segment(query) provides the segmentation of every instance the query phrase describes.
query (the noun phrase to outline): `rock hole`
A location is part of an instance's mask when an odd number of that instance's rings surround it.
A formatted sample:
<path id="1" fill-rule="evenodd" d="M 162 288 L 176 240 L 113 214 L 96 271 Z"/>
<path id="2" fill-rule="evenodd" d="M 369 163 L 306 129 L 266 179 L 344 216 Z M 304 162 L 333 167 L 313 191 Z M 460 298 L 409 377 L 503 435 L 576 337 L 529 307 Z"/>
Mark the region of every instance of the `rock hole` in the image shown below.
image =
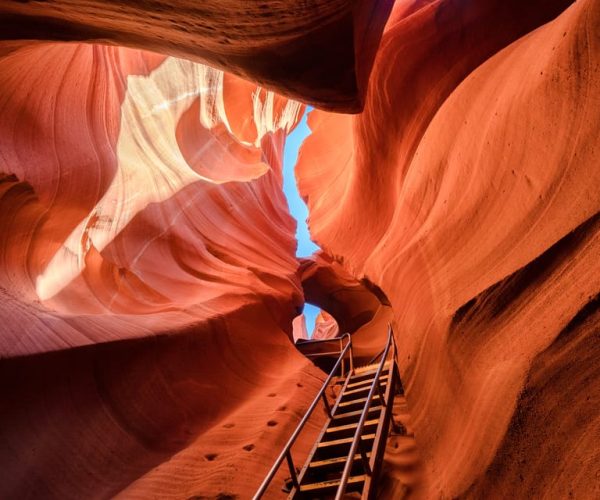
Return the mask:
<path id="1" fill-rule="evenodd" d="M 267 425 L 271 427 L 277 426 L 278 422 L 274 420 L 271 420 L 267 422 Z"/>
<path id="2" fill-rule="evenodd" d="M 249 452 L 253 450 L 255 447 L 255 445 L 253 444 L 248 444 L 243 447 L 244 450 Z"/>
<path id="3" fill-rule="evenodd" d="M 204 456 L 207 461 L 214 461 L 215 459 L 218 455 L 215 453 L 208 453 L 210 454 L 205 454 Z"/>
<path id="4" fill-rule="evenodd" d="M 234 427 L 236 425 L 233 423 L 227 423 L 223 425 L 223 428 L 229 429 Z"/>

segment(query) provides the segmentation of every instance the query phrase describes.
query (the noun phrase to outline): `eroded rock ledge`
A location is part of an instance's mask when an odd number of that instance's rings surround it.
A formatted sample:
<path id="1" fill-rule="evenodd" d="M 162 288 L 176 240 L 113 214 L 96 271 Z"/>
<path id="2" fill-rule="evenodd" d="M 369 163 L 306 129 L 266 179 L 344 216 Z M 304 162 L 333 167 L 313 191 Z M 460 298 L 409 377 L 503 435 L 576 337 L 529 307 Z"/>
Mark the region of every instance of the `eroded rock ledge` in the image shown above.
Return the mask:
<path id="1" fill-rule="evenodd" d="M 312 0 L 300 2 L 293 0 L 264 0 L 260 2 L 249 2 L 245 0 L 219 0 L 205 1 L 200 5 L 195 0 L 156 0 L 151 2 L 56 0 L 37 2 L 6 0 L 0 6 L 1 40 L 94 42 L 145 49 L 206 63 L 233 73 L 289 96 L 325 109 L 355 113 L 361 109 L 374 56 L 393 2 L 389 0 Z"/>

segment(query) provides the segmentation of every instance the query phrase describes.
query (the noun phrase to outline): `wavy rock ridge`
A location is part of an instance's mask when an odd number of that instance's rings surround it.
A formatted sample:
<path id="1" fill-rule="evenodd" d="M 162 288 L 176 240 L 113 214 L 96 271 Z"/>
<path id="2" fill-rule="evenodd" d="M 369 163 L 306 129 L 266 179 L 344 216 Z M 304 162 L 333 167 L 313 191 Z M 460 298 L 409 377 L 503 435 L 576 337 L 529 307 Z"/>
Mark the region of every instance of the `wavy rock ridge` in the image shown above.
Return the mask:
<path id="1" fill-rule="evenodd" d="M 210 0 L 199 6 L 194 0 L 180 0 L 176 3 L 164 0 L 150 2 L 57 0 L 38 2 L 7 0 L 0 5 L 0 17 L 3 27 L 0 40 L 38 40 L 96 42 L 144 49 L 205 63 L 221 68 L 289 96 L 328 109 L 349 112 L 360 111 L 376 49 L 393 2 L 389 0 L 309 0 L 299 3 L 293 0 L 266 0 L 259 2 L 248 2 L 244 0 Z"/>
<path id="2" fill-rule="evenodd" d="M 50 2 L 4 2 L 0 8 L 0 130 L 0 442 L 0 497 L 13 498 L 246 498 L 252 494 L 324 377 L 291 346 L 292 324 L 305 297 L 322 305 L 337 321 L 322 321 L 322 336 L 352 329 L 358 355 L 368 359 L 380 348 L 387 321 L 394 320 L 406 397 L 393 410 L 411 435 L 389 440 L 380 497 L 465 498 L 598 498 L 600 373 L 597 369 L 599 270 L 600 5 L 598 1 L 397 0 L 384 30 L 391 2 L 270 1 L 241 8 L 238 0 L 205 4 L 181 2 L 176 12 L 159 1 L 142 5 L 54 0 Z M 316 110 L 308 116 L 312 134 L 302 147 L 297 171 L 299 187 L 309 206 L 311 232 L 326 253 L 299 264 L 295 257 L 294 225 L 281 190 L 281 159 L 285 139 L 304 109 L 284 94 L 329 110 L 363 112 L 355 117 Z M 298 457 L 305 453 L 320 425 L 317 418 L 299 445 Z M 172 56 L 210 62 L 237 75 Z M 113 46 L 56 41 L 100 41 Z M 286 475 L 284 469 L 274 483 L 277 490 Z"/>
<path id="3" fill-rule="evenodd" d="M 323 249 L 336 256 L 355 276 L 365 276 L 382 287 L 392 303 L 410 416 L 422 465 L 422 479 L 413 482 L 413 492 L 428 498 L 473 497 L 591 498 L 598 495 L 598 415 L 598 373 L 585 348 L 592 349 L 598 328 L 595 298 L 600 291 L 596 214 L 600 212 L 599 184 L 600 3 L 591 0 L 571 2 L 397 2 L 385 31 L 374 67 L 364 112 L 356 118 L 313 111 L 308 118 L 312 132 L 301 149 L 298 175 L 301 192 L 309 202 L 311 232 Z M 388 492 L 399 491 L 393 480 L 387 482 Z"/>
<path id="4" fill-rule="evenodd" d="M 225 73 L 199 64 L 132 49 L 49 43 L 15 49 L 0 59 L 0 162 L 3 173 L 0 179 L 0 314 L 1 392 L 1 498 L 107 498 L 126 488 L 128 497 L 246 494 L 261 481 L 264 469 L 317 388 L 322 375 L 291 347 L 291 322 L 302 302 L 302 290 L 296 272 L 294 225 L 282 193 L 281 160 L 285 136 L 295 125 L 303 106 Z M 237 485 L 225 485 L 222 471 L 243 461 L 246 473 Z M 230 423 L 243 431 L 224 441 Z"/>

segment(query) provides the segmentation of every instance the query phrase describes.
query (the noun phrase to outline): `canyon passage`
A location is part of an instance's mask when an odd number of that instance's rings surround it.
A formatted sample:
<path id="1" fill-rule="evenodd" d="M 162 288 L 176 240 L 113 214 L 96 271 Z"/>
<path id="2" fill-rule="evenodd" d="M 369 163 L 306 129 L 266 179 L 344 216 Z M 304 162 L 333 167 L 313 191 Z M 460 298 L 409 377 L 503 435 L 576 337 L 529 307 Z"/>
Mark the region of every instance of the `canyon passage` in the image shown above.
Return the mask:
<path id="1" fill-rule="evenodd" d="M 0 499 L 247 499 L 251 498 L 600 499 L 600 0 L 275 0 L 33 1 L 3 0 L 0 9 Z"/>

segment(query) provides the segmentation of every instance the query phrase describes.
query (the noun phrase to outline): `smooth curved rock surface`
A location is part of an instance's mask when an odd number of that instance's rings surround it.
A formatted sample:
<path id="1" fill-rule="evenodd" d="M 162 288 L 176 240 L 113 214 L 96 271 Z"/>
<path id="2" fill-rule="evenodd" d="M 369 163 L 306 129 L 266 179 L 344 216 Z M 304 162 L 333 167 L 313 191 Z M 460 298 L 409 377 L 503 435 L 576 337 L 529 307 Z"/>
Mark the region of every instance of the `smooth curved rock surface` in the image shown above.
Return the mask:
<path id="1" fill-rule="evenodd" d="M 362 283 L 346 271 L 344 267 L 323 252 L 318 252 L 309 258 L 300 259 L 299 275 L 301 280 L 305 299 L 309 303 L 317 305 L 335 319 L 340 333 L 353 333 L 373 318 L 381 303 L 377 296 Z M 327 322 L 327 318 L 322 319 Z"/>
<path id="2" fill-rule="evenodd" d="M 224 17 L 190 35 L 181 33 L 199 20 L 183 8 L 169 16 L 141 16 L 130 4 L 74 5 L 62 2 L 4 2 L 0 8 L 6 41 L 0 44 L 0 442 L 0 496 L 10 498 L 170 498 L 251 496 L 324 378 L 291 344 L 292 324 L 303 302 L 303 282 L 332 288 L 320 298 L 332 316 L 350 319 L 358 358 L 367 360 L 382 348 L 388 321 L 394 321 L 407 400 L 398 400 L 394 413 L 412 435 L 389 440 L 380 496 L 436 498 L 598 497 L 598 295 L 600 291 L 599 181 L 600 5 L 597 0 L 397 1 L 378 49 L 362 114 L 353 117 L 314 110 L 309 116 L 312 133 L 302 148 L 297 174 L 309 206 L 311 233 L 325 251 L 327 266 L 295 260 L 294 225 L 281 190 L 281 159 L 285 137 L 297 122 L 303 106 L 234 76 L 193 62 L 123 47 L 46 42 L 48 38 L 99 40 L 202 58 L 325 108 L 354 111 L 363 94 L 386 5 L 372 18 L 364 12 L 377 3 L 309 2 L 296 8 L 322 6 L 302 18 L 287 1 L 269 3 L 287 11 L 280 19 L 236 24 Z M 319 417 L 297 446 L 300 463 L 319 427 Z M 216 6 L 226 13 L 240 4 L 234 1 Z M 287 472 L 283 468 L 272 487 L 278 491 Z M 198 53 L 198 41 L 205 41 L 209 55 Z"/>
<path id="3" fill-rule="evenodd" d="M 265 463 L 273 461 L 282 442 L 320 384 L 322 374 L 292 348 L 291 321 L 302 305 L 302 289 L 296 273 L 294 226 L 282 191 L 281 160 L 285 136 L 297 122 L 303 106 L 225 73 L 194 63 L 131 49 L 75 44 L 41 44 L 10 51 L 0 59 L 0 318 L 0 391 L 3 395 L 0 405 L 0 496 L 4 498 L 107 498 L 128 487 L 127 496 L 250 495 L 263 479 Z M 246 472 L 235 486 L 223 480 L 222 470 L 243 464 Z M 222 434 L 232 420 L 238 427 L 234 438 L 224 441 Z"/>
<path id="4" fill-rule="evenodd" d="M 312 238 L 357 277 L 365 276 L 382 288 L 392 303 L 407 399 L 423 472 L 411 491 L 426 498 L 527 496 L 592 498 L 598 495 L 598 427 L 599 403 L 595 392 L 600 380 L 587 348 L 598 354 L 593 332 L 598 330 L 595 298 L 600 291 L 597 216 L 600 209 L 599 186 L 600 74 L 600 3 L 591 0 L 571 2 L 401 2 L 395 6 L 377 56 L 364 112 L 356 118 L 313 111 L 308 118 L 312 132 L 301 149 L 297 172 L 301 194 L 308 200 Z M 389 493 L 404 491 L 394 480 L 383 479 Z M 588 390 L 574 386 L 584 380 Z"/>
<path id="5" fill-rule="evenodd" d="M 306 323 L 306 319 L 303 313 L 295 317 L 292 322 L 292 327 L 293 339 L 295 343 L 299 340 L 309 340 Z"/>
<path id="6" fill-rule="evenodd" d="M 254 305 L 237 309 L 226 316 L 192 326 L 179 333 L 106 343 L 5 360 L 0 363 L 1 414 L 0 447 L 1 478 L 0 497 L 11 498 L 187 498 L 195 495 L 213 498 L 226 494 L 249 498 L 263 479 L 266 467 L 273 461 L 297 422 L 299 413 L 309 404 L 322 381 L 321 373 L 296 352 L 265 306 Z M 318 414 L 308 429 L 305 440 L 299 442 L 295 453 L 304 453 L 320 422 Z M 231 470 L 236 470 L 236 482 L 226 479 Z M 283 479 L 281 474 L 273 484 L 278 489 Z"/>
<path id="7" fill-rule="evenodd" d="M 302 107 L 206 66 L 128 49 L 78 45 L 44 45 L 17 51 L 1 60 L 2 161 L 5 174 L 2 199 L 4 272 L 5 311 L 20 324 L 26 324 L 27 307 L 12 308 L 12 300 L 27 303 L 36 317 L 41 310 L 50 331 L 41 338 L 34 325 L 19 334 L 19 341 L 5 331 L 2 350 L 5 355 L 23 354 L 147 334 L 147 319 L 141 315 L 132 326 L 129 316 L 105 318 L 104 313 L 153 314 L 154 331 L 189 323 L 190 318 L 177 312 L 192 308 L 195 321 L 230 309 L 235 301 L 252 302 L 251 294 L 269 296 L 283 304 L 302 303 L 296 273 L 294 226 L 281 191 L 280 158 L 286 132 L 293 127 Z M 88 314 L 89 333 L 71 319 L 72 334 L 51 334 L 53 323 L 60 330 L 61 314 Z M 123 329 L 115 338 L 103 324 L 122 320 Z"/>
<path id="8" fill-rule="evenodd" d="M 199 4 L 192 0 L 165 1 L 157 0 L 151 2 L 56 0 L 41 2 L 24 2 L 17 0 L 5 0 L 0 6 L 0 39 L 15 41 L 60 41 L 93 42 L 145 49 L 205 63 L 238 75 L 284 94 L 322 108 L 346 112 L 356 112 L 361 109 L 375 53 L 393 2 L 389 0 L 309 0 L 300 3 L 294 0 L 265 0 L 261 2 L 248 2 L 244 0 L 211 0 Z"/>
<path id="9" fill-rule="evenodd" d="M 340 336 L 340 331 L 339 326 L 335 318 L 326 311 L 321 310 L 317 316 L 315 322 L 315 327 L 312 338 L 316 340 L 334 338 Z"/>

